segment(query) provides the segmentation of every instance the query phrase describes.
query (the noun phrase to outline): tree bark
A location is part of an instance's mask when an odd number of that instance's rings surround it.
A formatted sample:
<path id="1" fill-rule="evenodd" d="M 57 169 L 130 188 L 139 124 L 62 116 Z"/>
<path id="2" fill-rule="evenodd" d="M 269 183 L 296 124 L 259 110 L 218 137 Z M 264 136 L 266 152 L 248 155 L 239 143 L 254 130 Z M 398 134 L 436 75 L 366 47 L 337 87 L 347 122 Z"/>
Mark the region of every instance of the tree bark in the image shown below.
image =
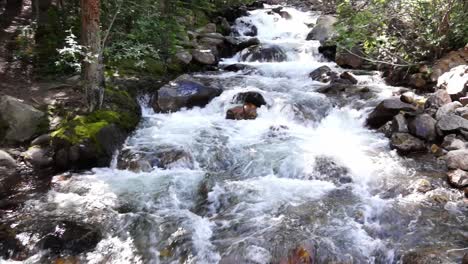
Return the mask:
<path id="1" fill-rule="evenodd" d="M 81 0 L 82 41 L 83 44 L 86 48 L 87 55 L 83 63 L 83 76 L 85 92 L 89 111 L 91 112 L 101 107 L 103 101 L 104 91 L 104 80 L 102 60 L 101 34 L 100 25 L 100 0 Z"/>

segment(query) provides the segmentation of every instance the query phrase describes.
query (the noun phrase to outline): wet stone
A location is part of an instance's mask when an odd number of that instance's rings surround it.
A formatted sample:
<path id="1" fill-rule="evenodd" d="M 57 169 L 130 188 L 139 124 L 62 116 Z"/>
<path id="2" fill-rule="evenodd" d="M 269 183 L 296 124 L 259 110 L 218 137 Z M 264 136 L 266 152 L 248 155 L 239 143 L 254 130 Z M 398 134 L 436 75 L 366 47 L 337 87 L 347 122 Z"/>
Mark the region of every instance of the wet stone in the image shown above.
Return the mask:
<path id="1" fill-rule="evenodd" d="M 457 150 L 451 151 L 447 153 L 446 158 L 447 167 L 450 169 L 459 169 L 463 170 L 468 171 L 468 152 L 467 148 L 462 150 Z"/>
<path id="2" fill-rule="evenodd" d="M 237 94 L 233 99 L 233 103 L 240 104 L 249 103 L 255 105 L 256 107 L 260 107 L 265 105 L 267 104 L 262 94 L 258 92 L 251 91 L 249 92 L 245 92 Z"/>
<path id="3" fill-rule="evenodd" d="M 449 151 L 462 149 L 466 148 L 467 143 L 460 139 L 459 140 L 455 134 L 450 134 L 452 135 L 447 135 L 444 139 L 444 140 L 441 146 L 442 147 L 447 150 Z"/>
<path id="4" fill-rule="evenodd" d="M 90 226 L 73 222 L 62 222 L 57 224 L 53 231 L 43 237 L 39 243 L 39 247 L 44 250 L 49 250 L 53 254 L 70 254 L 74 255 L 90 251 L 97 245 L 102 238 L 100 231 Z"/>
<path id="5" fill-rule="evenodd" d="M 383 101 L 372 111 L 367 119 L 367 125 L 371 127 L 376 129 L 383 125 L 387 122 L 393 119 L 393 117 L 402 111 L 411 112 L 417 111 L 413 105 L 402 102 L 398 97 L 393 98 L 387 99 Z"/>
<path id="6" fill-rule="evenodd" d="M 415 137 L 407 133 L 394 133 L 391 138 L 391 142 L 390 144 L 392 148 L 396 149 L 399 153 L 403 154 L 407 154 L 415 152 L 422 152 L 426 150 L 425 144 L 422 140 Z"/>

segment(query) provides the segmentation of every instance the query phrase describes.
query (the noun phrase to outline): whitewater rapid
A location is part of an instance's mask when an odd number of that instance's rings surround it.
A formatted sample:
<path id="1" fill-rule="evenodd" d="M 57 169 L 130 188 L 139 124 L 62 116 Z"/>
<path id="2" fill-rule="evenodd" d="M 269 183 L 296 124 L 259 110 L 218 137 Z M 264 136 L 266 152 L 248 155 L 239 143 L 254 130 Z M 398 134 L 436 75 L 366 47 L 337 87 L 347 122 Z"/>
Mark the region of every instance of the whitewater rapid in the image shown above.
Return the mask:
<path id="1" fill-rule="evenodd" d="M 388 141 L 382 134 L 365 128 L 364 122 L 370 108 L 382 99 L 391 96 L 397 88 L 387 87 L 377 73 L 358 76 L 359 85 L 371 89 L 373 97 L 369 98 L 330 98 L 315 91 L 325 85 L 311 80 L 307 74 L 320 66 L 326 65 L 339 72 L 345 71 L 331 62 L 327 62 L 318 52 L 319 42 L 304 40 L 320 14 L 284 8 L 293 18 L 286 19 L 270 11 L 273 6 L 267 6 L 237 20 L 235 27 L 242 37 L 246 24 L 256 25 L 262 45 L 278 45 L 286 52 L 287 60 L 283 62 L 244 62 L 239 55 L 222 60 L 221 65 L 240 63 L 255 67 L 255 72 L 226 72 L 222 71 L 198 73 L 194 76 L 223 89 L 223 93 L 211 101 L 206 107 L 189 109 L 167 114 L 155 113 L 143 104 L 143 119 L 138 129 L 127 139 L 123 151 L 151 153 L 163 149 L 182 151 L 192 157 L 165 169 L 155 167 L 149 172 L 136 172 L 114 168 L 96 168 L 92 172 L 65 178 L 57 176 L 51 190 L 42 199 L 29 201 L 24 211 L 28 216 L 22 223 L 38 219 L 71 220 L 98 227 L 104 236 L 93 251 L 78 256 L 83 263 L 278 263 L 297 247 L 307 248 L 319 264 L 337 261 L 344 263 L 397 263 L 403 251 L 434 243 L 445 250 L 456 249 L 460 238 L 453 239 L 445 237 L 446 229 L 429 220 L 431 215 L 442 214 L 447 224 L 463 228 L 467 213 L 459 209 L 459 193 L 438 187 L 425 194 L 413 191 L 410 185 L 423 176 L 411 161 L 402 159 L 388 147 Z M 225 120 L 225 112 L 233 106 L 232 99 L 237 93 L 255 90 L 264 96 L 267 104 L 259 109 L 257 120 Z M 432 197 L 441 193 L 449 200 L 435 208 L 426 207 Z M 41 238 L 32 232 L 20 234 L 25 245 L 30 245 Z M 24 263 L 36 263 L 44 253 L 39 252 Z M 459 256 L 446 253 L 448 263 Z M 333 100 L 346 101 L 344 106 Z M 338 174 L 346 174 L 343 181 Z M 404 195 L 402 189 L 410 190 Z"/>

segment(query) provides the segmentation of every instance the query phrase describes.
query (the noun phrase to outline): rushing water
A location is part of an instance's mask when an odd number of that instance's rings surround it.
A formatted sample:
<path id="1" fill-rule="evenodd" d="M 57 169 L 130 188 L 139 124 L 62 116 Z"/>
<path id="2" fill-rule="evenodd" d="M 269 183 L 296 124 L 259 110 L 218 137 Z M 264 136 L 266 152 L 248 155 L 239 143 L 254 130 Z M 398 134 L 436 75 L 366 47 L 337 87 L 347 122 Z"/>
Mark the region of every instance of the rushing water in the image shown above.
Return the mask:
<path id="1" fill-rule="evenodd" d="M 152 171 L 139 173 L 111 168 L 94 169 L 90 174 L 57 177 L 52 189 L 41 199 L 28 202 L 17 223 L 22 226 L 39 226 L 56 221 L 71 221 L 88 224 L 101 230 L 102 239 L 93 251 L 79 255 L 81 263 L 277 263 L 287 261 L 290 254 L 297 248 L 305 248 L 317 263 L 398 263 L 403 253 L 413 249 L 427 250 L 441 255 L 446 263 L 460 263 L 468 239 L 467 211 L 460 192 L 445 187 L 444 180 L 436 173 L 428 173 L 438 168 L 431 161 L 402 159 L 389 149 L 387 140 L 383 135 L 368 129 L 363 125 L 367 113 L 380 99 L 390 96 L 395 88 L 385 86 L 377 74 L 359 76 L 359 87 L 368 87 L 370 96 L 345 94 L 329 97 L 314 91 L 325 85 L 311 80 L 307 74 L 323 64 L 342 72 L 334 63 L 326 62 L 317 52 L 319 42 L 305 40 L 310 29 L 307 25 L 315 22 L 318 15 L 285 7 L 293 19 L 283 19 L 266 7 L 238 20 L 236 26 L 241 35 L 246 31 L 244 20 L 258 27 L 258 37 L 263 45 L 278 45 L 287 53 L 287 62 L 242 62 L 239 55 L 224 60 L 221 64 L 244 63 L 254 67 L 257 71 L 200 73 L 194 77 L 223 88 L 224 92 L 204 108 L 196 108 L 169 114 L 157 114 L 144 106 L 144 117 L 139 128 L 126 142 L 124 152 L 154 153 L 166 150 L 183 152 L 187 157 L 165 169 L 155 167 Z M 225 111 L 233 106 L 232 99 L 238 92 L 259 91 L 269 104 L 259 109 L 257 120 L 225 120 Z M 33 245 L 41 238 L 32 228 L 18 235 L 25 245 Z M 424 194 L 416 190 L 419 179 L 430 179 L 434 187 Z M 25 263 L 39 263 L 47 252 L 38 252 Z"/>

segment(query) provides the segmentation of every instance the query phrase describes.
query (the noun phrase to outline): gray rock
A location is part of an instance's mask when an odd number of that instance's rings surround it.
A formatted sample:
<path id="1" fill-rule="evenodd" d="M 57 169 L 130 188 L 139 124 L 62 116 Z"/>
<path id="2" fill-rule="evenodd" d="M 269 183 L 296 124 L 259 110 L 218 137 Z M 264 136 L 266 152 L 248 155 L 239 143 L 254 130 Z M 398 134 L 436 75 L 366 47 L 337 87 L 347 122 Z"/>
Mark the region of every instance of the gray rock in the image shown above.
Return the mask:
<path id="1" fill-rule="evenodd" d="M 397 97 L 392 97 L 394 98 L 387 99 L 383 101 L 371 112 L 366 121 L 368 126 L 372 128 L 378 128 L 383 125 L 387 122 L 393 119 L 393 117 L 402 111 L 413 112 L 417 110 L 415 106 L 403 102 Z"/>
<path id="2" fill-rule="evenodd" d="M 330 79 L 328 75 L 328 73 L 332 71 L 330 67 L 326 66 L 321 66 L 314 70 L 309 74 L 309 76 L 312 80 L 319 81 L 325 83 L 329 81 L 330 81 Z"/>
<path id="3" fill-rule="evenodd" d="M 399 114 L 395 116 L 392 121 L 392 132 L 395 133 L 405 133 L 409 132 L 407 122 L 405 117 L 403 114 Z"/>
<path id="4" fill-rule="evenodd" d="M 400 97 L 400 100 L 405 103 L 412 104 L 415 102 L 415 94 L 412 92 L 407 92 L 403 93 Z"/>
<path id="5" fill-rule="evenodd" d="M 450 169 L 459 169 L 463 170 L 468 171 L 468 152 L 467 148 L 462 150 L 456 150 L 448 152 L 445 158 L 446 159 L 447 167 Z"/>
<path id="6" fill-rule="evenodd" d="M 333 38 L 337 33 L 335 28 L 334 25 L 337 21 L 337 18 L 333 16 L 329 15 L 323 15 L 318 18 L 317 23 L 316 25 L 308 35 L 306 39 L 307 40 L 317 40 L 321 42 L 325 42 Z"/>
<path id="7" fill-rule="evenodd" d="M 8 128 L 5 134 L 5 140 L 16 142 L 23 142 L 30 139 L 39 132 L 40 126 L 44 120 L 44 113 L 29 105 L 22 102 L 19 99 L 6 95 L 0 98 L 0 118 L 7 124 Z"/>
<path id="8" fill-rule="evenodd" d="M 203 34 L 199 41 L 200 43 L 208 46 L 213 47 L 221 46 L 224 42 L 225 41 L 224 36 L 218 33 L 210 33 L 208 34 Z"/>
<path id="9" fill-rule="evenodd" d="M 436 113 L 436 119 L 439 120 L 440 120 L 442 116 L 454 113 L 456 109 L 463 107 L 463 106 L 460 102 L 456 101 L 444 105 L 439 108 Z"/>
<path id="10" fill-rule="evenodd" d="M 216 24 L 212 23 L 210 23 L 208 24 L 203 27 L 197 29 L 196 32 L 200 34 L 207 33 L 216 33 L 217 31 L 217 29 Z"/>
<path id="11" fill-rule="evenodd" d="M 255 62 L 255 61 L 264 62 L 281 62 L 287 60 L 287 56 L 283 49 L 279 46 L 275 45 L 257 45 L 246 49 L 242 50 L 240 54 L 242 61 Z"/>
<path id="12" fill-rule="evenodd" d="M 408 124 L 408 128 L 411 134 L 428 141 L 433 141 L 435 140 L 437 136 L 436 129 L 436 120 L 433 118 L 428 114 L 421 114 L 414 117 L 410 118 Z"/>
<path id="13" fill-rule="evenodd" d="M 38 137 L 31 142 L 31 146 L 49 146 L 52 138 L 50 132 L 49 134 L 45 134 Z"/>
<path id="14" fill-rule="evenodd" d="M 415 152 L 421 152 L 426 150 L 426 148 L 424 142 L 420 139 L 413 136 L 407 133 L 394 133 L 391 138 L 391 141 L 390 146 L 394 149 L 395 149 L 401 154 L 407 154 Z"/>
<path id="15" fill-rule="evenodd" d="M 175 55 L 177 59 L 185 64 L 189 64 L 192 60 L 193 57 L 190 52 L 183 50 L 180 51 L 175 54 L 177 55 Z"/>
<path id="16" fill-rule="evenodd" d="M 202 107 L 206 105 L 215 97 L 221 94 L 222 91 L 218 88 L 208 87 L 196 81 L 188 79 L 182 79 L 170 83 L 162 87 L 158 90 L 157 95 L 153 98 L 152 103 L 153 109 L 158 112 L 174 112 L 179 110 L 184 107 L 189 108 L 196 107 L 194 106 Z"/>
<path id="17" fill-rule="evenodd" d="M 463 108 L 458 108 L 455 110 L 455 114 L 460 116 L 466 119 L 468 119 L 468 107 L 461 107 Z"/>
<path id="18" fill-rule="evenodd" d="M 0 150 L 0 167 L 2 167 L 6 168 L 11 169 L 16 167 L 16 161 L 6 152 L 2 150 Z"/>
<path id="19" fill-rule="evenodd" d="M 441 133 L 445 134 L 449 134 L 455 132 L 459 132 L 462 130 L 468 131 L 468 120 L 456 115 L 452 114 L 448 115 L 443 115 L 440 119 L 437 123 L 437 128 Z"/>
<path id="20" fill-rule="evenodd" d="M 448 175 L 448 181 L 450 184 L 456 188 L 463 188 L 468 187 L 468 172 L 463 170 L 458 169 L 456 170 L 455 170 L 448 172 L 447 177 Z"/>
<path id="21" fill-rule="evenodd" d="M 442 143 L 441 147 L 449 151 L 463 149 L 467 148 L 466 147 L 466 143 L 463 141 L 457 138 L 456 135 L 452 134 L 451 135 L 447 135 L 444 139 L 443 143 Z"/>
<path id="22" fill-rule="evenodd" d="M 209 49 L 196 49 L 192 51 L 192 53 L 193 59 L 199 63 L 206 65 L 212 65 L 216 63 L 217 61 L 215 56 L 211 50 Z"/>
<path id="23" fill-rule="evenodd" d="M 447 92 L 446 90 L 440 89 L 439 89 L 428 98 L 425 104 L 425 108 L 429 108 L 433 107 L 434 108 L 438 108 L 444 105 L 452 102 L 452 100 L 450 96 Z"/>
<path id="24" fill-rule="evenodd" d="M 431 182 L 425 179 L 419 179 L 415 184 L 415 188 L 418 192 L 425 193 L 433 189 Z"/>
<path id="25" fill-rule="evenodd" d="M 53 163 L 53 159 L 48 155 L 48 151 L 47 150 L 37 146 L 33 147 L 32 147 L 25 152 L 23 154 L 23 158 L 24 156 L 25 160 L 35 167 L 39 168 L 43 168 L 51 166 Z"/>
<path id="26" fill-rule="evenodd" d="M 348 71 L 345 72 L 340 75 L 340 77 L 341 79 L 350 81 L 351 83 L 351 84 L 355 85 L 358 84 L 358 81 L 355 75 Z"/>

